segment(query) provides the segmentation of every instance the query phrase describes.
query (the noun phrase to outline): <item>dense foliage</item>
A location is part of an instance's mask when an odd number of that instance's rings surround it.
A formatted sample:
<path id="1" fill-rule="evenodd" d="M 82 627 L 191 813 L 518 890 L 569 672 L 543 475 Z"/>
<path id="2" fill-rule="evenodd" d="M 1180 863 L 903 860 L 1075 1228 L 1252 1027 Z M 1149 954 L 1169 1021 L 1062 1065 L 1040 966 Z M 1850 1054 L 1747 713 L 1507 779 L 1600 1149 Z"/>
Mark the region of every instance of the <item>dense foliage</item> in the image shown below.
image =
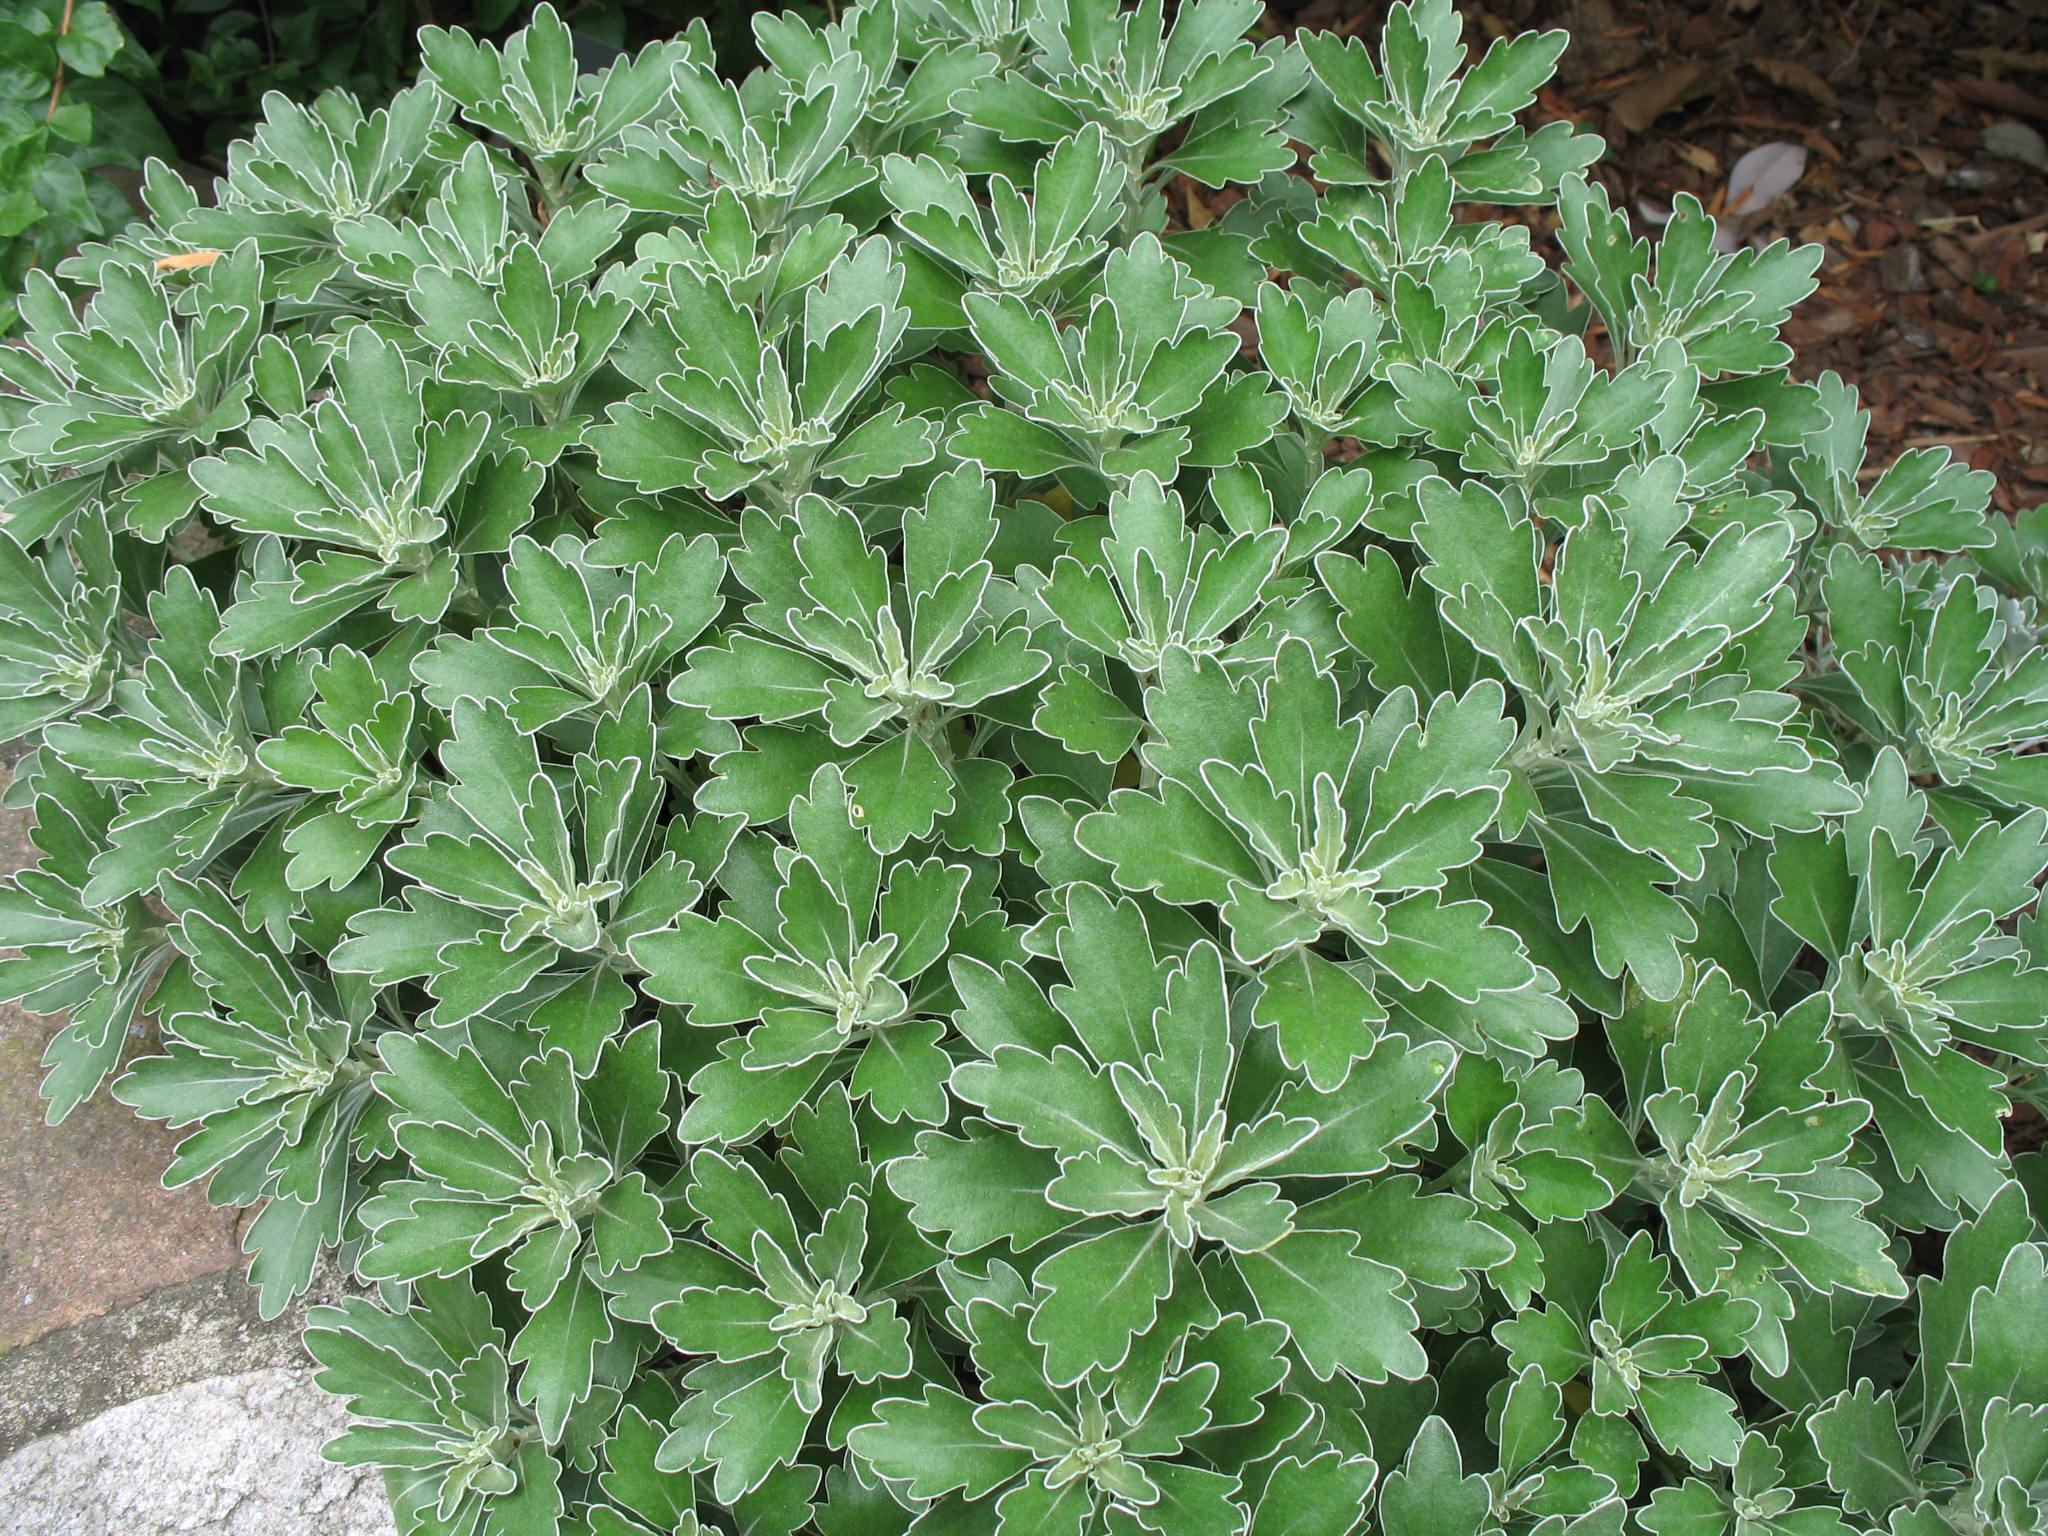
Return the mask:
<path id="1" fill-rule="evenodd" d="M 138 91 L 153 68 L 103 0 L 0 0 L 0 331 L 14 320 L 14 303 L 27 269 L 52 266 L 83 238 L 119 229 L 129 218 L 128 203 L 112 181 L 93 173 L 108 166 L 138 167 L 145 155 L 172 153 L 171 143 Z"/>
<path id="2" fill-rule="evenodd" d="M 1988 479 L 1927 450 L 1870 474 L 1853 392 L 1792 381 L 1777 328 L 1813 284 L 1816 250 L 1717 251 L 1694 202 L 1650 245 L 1586 178 L 1596 138 L 1516 125 L 1567 40 L 1549 32 L 1468 53 L 1447 0 L 1396 4 L 1382 40 L 1247 40 L 1255 0 L 1146 1 L 870 0 L 829 26 L 762 19 L 763 70 L 728 84 L 702 28 L 586 75 L 552 10 L 501 48 L 429 28 L 423 82 L 384 105 L 273 103 L 208 205 L 158 166 L 146 225 L 30 279 L 6 373 L 0 735 L 36 739 L 13 784 L 46 858 L 0 893 L 4 992 L 69 1017 L 47 1057 L 53 1117 L 100 1089 L 185 1132 L 168 1179 L 251 1208 L 252 1277 L 275 1312 L 331 1253 L 375 1293 L 313 1314 L 309 1347 L 360 1421 L 330 1454 L 385 1470 L 406 1533 L 1153 1536 L 1927 1536 L 2048 1530 L 2048 1185 L 2003 1135 L 2045 1097 L 2048 923 L 2030 914 L 2048 851 L 2048 519 L 1987 516 Z"/>
<path id="3" fill-rule="evenodd" d="M 0 333 L 13 326 L 15 299 L 29 268 L 52 268 L 82 240 L 119 231 L 133 214 L 109 168 L 140 168 L 148 156 L 215 164 L 232 140 L 245 136 L 273 90 L 304 101 L 335 86 L 380 99 L 411 83 L 419 63 L 414 31 L 423 11 L 485 35 L 509 33 L 530 8 L 523 0 L 441 0 L 428 8 L 413 0 L 0 0 Z M 691 16 L 705 15 L 723 63 L 755 62 L 747 27 L 752 0 L 578 0 L 572 11 L 581 58 L 603 60 L 633 40 L 672 31 Z"/>

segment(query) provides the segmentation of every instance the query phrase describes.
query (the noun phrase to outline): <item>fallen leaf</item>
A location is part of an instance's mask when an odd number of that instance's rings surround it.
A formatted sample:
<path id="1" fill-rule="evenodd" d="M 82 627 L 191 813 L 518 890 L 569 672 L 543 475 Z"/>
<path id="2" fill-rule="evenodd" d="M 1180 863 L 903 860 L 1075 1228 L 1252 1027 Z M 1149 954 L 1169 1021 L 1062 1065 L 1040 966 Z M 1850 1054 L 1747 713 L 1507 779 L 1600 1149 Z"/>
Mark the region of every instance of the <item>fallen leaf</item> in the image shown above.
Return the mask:
<path id="1" fill-rule="evenodd" d="M 216 249 L 201 249 L 189 252 L 167 255 L 157 259 L 154 264 L 155 270 L 162 272 L 183 271 L 207 267 L 219 259 L 223 252 Z"/>
<path id="2" fill-rule="evenodd" d="M 1817 307 L 1815 312 L 1805 317 L 1801 328 L 1802 333 L 1816 341 L 1842 335 L 1859 328 L 1863 321 L 1854 310 L 1843 306 Z"/>
<path id="3" fill-rule="evenodd" d="M 1758 58 L 1750 61 L 1750 66 L 1779 86 L 1800 92 L 1832 111 L 1838 104 L 1835 92 L 1825 79 L 1810 67 L 1793 61 L 1771 58 Z"/>
<path id="4" fill-rule="evenodd" d="M 2037 234 L 2048 227 L 2048 210 L 2022 219 L 1997 226 L 1979 235 L 1968 237 L 1973 243 L 1992 240 L 2008 236 Z"/>
<path id="5" fill-rule="evenodd" d="M 1993 154 L 2039 169 L 2048 169 L 2048 143 L 2039 132 L 2028 125 L 2015 121 L 2007 120 L 1992 123 L 1983 130 L 1982 141 L 1986 150 Z"/>
<path id="6" fill-rule="evenodd" d="M 1617 93 L 1610 104 L 1616 119 L 1631 132 L 1639 133 L 1648 129 L 1659 117 L 1691 100 L 1710 93 L 1718 83 L 1727 66 L 1722 62 L 1686 61 L 1658 71 L 1639 80 Z"/>
<path id="7" fill-rule="evenodd" d="M 1916 245 L 1902 244 L 1891 246 L 1880 255 L 1877 268 L 1880 286 L 1889 293 L 1915 293 L 1928 291 L 1929 287 L 1925 272 L 1924 257 Z"/>
<path id="8" fill-rule="evenodd" d="M 1958 57 L 1973 59 L 1993 68 L 2001 68 L 2032 72 L 2048 72 L 2048 52 L 2028 52 L 1995 47 L 1968 47 L 1955 50 Z"/>
<path id="9" fill-rule="evenodd" d="M 1671 147 L 1681 160 L 1693 168 L 1710 177 L 1718 177 L 1721 171 L 1720 160 L 1710 149 L 1673 140 Z"/>
<path id="10" fill-rule="evenodd" d="M 1903 153 L 1912 158 L 1926 174 L 1939 178 L 1946 175 L 1949 163 L 1946 153 L 1938 147 L 1915 145 L 1900 146 Z"/>
<path id="11" fill-rule="evenodd" d="M 1935 81 L 1936 90 L 1977 105 L 2016 115 L 2048 120 L 2048 100 L 2008 81 L 1970 78 Z"/>

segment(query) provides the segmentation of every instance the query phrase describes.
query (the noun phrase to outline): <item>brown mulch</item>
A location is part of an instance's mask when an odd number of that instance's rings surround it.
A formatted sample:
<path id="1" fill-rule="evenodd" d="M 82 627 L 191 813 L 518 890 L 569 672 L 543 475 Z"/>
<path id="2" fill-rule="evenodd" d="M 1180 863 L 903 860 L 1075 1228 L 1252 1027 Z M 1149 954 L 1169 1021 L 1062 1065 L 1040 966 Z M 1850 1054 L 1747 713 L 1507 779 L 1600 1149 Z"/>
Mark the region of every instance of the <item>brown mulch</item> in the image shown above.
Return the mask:
<path id="1" fill-rule="evenodd" d="M 2048 134 L 2048 0 L 1462 0 L 1469 44 L 1534 27 L 1565 26 L 1574 37 L 1557 77 L 1541 96 L 1541 116 L 1569 118 L 1604 135 L 1611 150 L 1596 172 L 1647 235 L 1680 191 L 1719 211 L 1733 164 L 1747 151 L 1775 141 L 1804 145 L 1808 164 L 1797 186 L 1743 229 L 1753 239 L 1791 238 L 1824 246 L 1819 291 L 1796 311 L 1787 330 L 1801 378 L 1833 370 L 1858 386 L 1871 413 L 1871 471 L 1905 450 L 1939 444 L 1999 478 L 1993 504 L 2010 513 L 2048 500 L 2048 172 L 1987 149 L 1985 131 L 2010 142 L 2014 124 Z M 1379 0 L 1309 0 L 1272 7 L 1276 24 L 1376 35 L 1385 7 Z"/>

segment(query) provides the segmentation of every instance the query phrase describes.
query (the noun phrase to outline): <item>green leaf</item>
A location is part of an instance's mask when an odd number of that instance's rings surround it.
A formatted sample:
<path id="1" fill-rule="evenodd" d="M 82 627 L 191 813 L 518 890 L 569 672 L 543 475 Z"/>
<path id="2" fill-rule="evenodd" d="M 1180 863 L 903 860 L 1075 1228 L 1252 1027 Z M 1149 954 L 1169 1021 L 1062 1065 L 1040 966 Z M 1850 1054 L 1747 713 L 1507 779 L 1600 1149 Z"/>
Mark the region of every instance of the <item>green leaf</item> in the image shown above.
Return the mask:
<path id="1" fill-rule="evenodd" d="M 532 1404 L 550 1438 L 559 1438 L 573 1409 L 586 1398 L 592 1388 L 596 1351 L 612 1338 L 612 1326 L 600 1289 L 574 1272 L 527 1321 L 513 1341 L 510 1358 L 524 1367 L 520 1380 L 520 1399 Z"/>
<path id="2" fill-rule="evenodd" d="M 1897 1506 L 1917 1498 L 1923 1490 L 1899 1427 L 1896 1405 L 1889 1393 L 1880 1395 L 1867 1377 L 1811 1416 L 1806 1425 L 1827 1469 L 1828 1486 L 1843 1498 L 1843 1507 L 1850 1513 L 1880 1518 Z"/>
<path id="3" fill-rule="evenodd" d="M 1075 1215 L 1046 1204 L 1044 1194 L 1060 1168 L 1052 1154 L 1022 1144 L 1010 1134 L 970 1121 L 962 1138 L 929 1131 L 919 1134 L 916 1155 L 891 1162 L 886 1174 L 890 1187 L 910 1204 L 913 1218 L 924 1231 L 944 1235 L 948 1252 L 965 1255 L 1006 1239 L 1018 1249 L 1028 1248 L 1074 1222 Z"/>
<path id="4" fill-rule="evenodd" d="M 1379 1467 L 1368 1457 L 1347 1457 L 1341 1452 L 1329 1449 L 1306 1459 L 1291 1456 L 1278 1463 L 1255 1510 L 1246 1536 L 1345 1536 L 1351 1531 L 1377 1477 Z"/>
<path id="5" fill-rule="evenodd" d="M 1267 1250 L 1238 1257 L 1235 1263 L 1265 1317 L 1284 1323 L 1312 1371 L 1325 1378 L 1338 1368 L 1364 1382 L 1419 1378 L 1427 1372 L 1427 1361 L 1414 1335 L 1416 1314 L 1401 1294 L 1400 1272 L 1354 1254 L 1355 1237 L 1332 1232 L 1298 1231 Z"/>
<path id="6" fill-rule="evenodd" d="M 1381 1518 L 1390 1536 L 1451 1536 L 1479 1528 L 1491 1503 L 1484 1478 L 1464 1473 L 1458 1445 L 1447 1422 L 1434 1415 L 1423 1422 L 1400 1467 L 1389 1475 L 1380 1499 Z"/>
<path id="7" fill-rule="evenodd" d="M 1253 1019 L 1274 1031 L 1284 1061 L 1304 1072 L 1314 1087 L 1327 1093 L 1341 1085 L 1356 1060 L 1370 1055 L 1378 1039 L 1377 1024 L 1384 1022 L 1388 1011 L 1356 977 L 1342 967 L 1303 946 L 1270 963 L 1259 973 L 1262 989 L 1253 1005 Z"/>
<path id="8" fill-rule="evenodd" d="M 1063 666 L 1056 681 L 1045 690 L 1033 720 L 1033 728 L 1057 739 L 1073 751 L 1086 753 L 1111 764 L 1126 756 L 1144 729 L 1144 721 L 1080 668 Z"/>
<path id="9" fill-rule="evenodd" d="M 998 1442 L 977 1427 L 972 1404 L 957 1393 L 929 1384 L 919 1399 L 887 1398 L 876 1405 L 874 1421 L 854 1427 L 848 1444 L 884 1478 L 903 1485 L 912 1498 L 931 1499 L 959 1489 L 972 1499 L 981 1499 L 1022 1472 L 1032 1462 L 1029 1453 Z"/>
<path id="10" fill-rule="evenodd" d="M 1950 1365 L 1959 1405 L 1967 1421 L 1977 1416 L 1994 1397 L 2029 1406 L 2048 1402 L 2048 1335 L 2042 1328 L 2048 1317 L 2048 1253 L 2035 1243 L 2017 1246 L 2006 1258 L 1994 1286 L 1977 1292 L 1970 1309 L 1968 1361 Z"/>
<path id="11" fill-rule="evenodd" d="M 1471 35 L 1454 0 L 1397 0 L 1373 28 L 1277 28 L 1255 1 L 861 4 L 709 22 L 586 70 L 616 9 L 486 1 L 419 33 L 421 80 L 400 90 L 376 41 L 293 30 L 252 75 L 228 18 L 180 55 L 188 102 L 263 97 L 204 199 L 157 154 L 127 202 L 92 166 L 160 149 L 157 64 L 112 0 L 20 0 L 0 22 L 0 235 L 11 241 L 0 365 L 0 796 L 40 859 L 0 880 L 0 999 L 47 1018 L 44 1092 L 59 1119 L 100 1088 L 173 1133 L 164 1182 L 241 1211 L 266 1316 L 331 1266 L 364 1292 L 308 1318 L 309 1348 L 351 1421 L 329 1454 L 386 1482 L 398 1529 L 427 1536 L 1623 1536 L 1930 1536 L 2036 1530 L 2048 1444 L 2048 1264 L 2038 1231 L 2048 853 L 2048 511 L 1990 518 L 1992 478 L 1931 448 L 1884 455 L 1851 386 L 1804 365 L 1780 331 L 1816 282 L 1819 248 L 1735 242 L 1685 193 L 1652 241 L 1590 176 L 1599 141 L 1570 123 L 1526 124 L 1566 34 Z"/>
<path id="12" fill-rule="evenodd" d="M 1668 876 L 1657 861 L 1631 851 L 1589 829 L 1549 819 L 1536 824 L 1550 868 L 1548 872 L 1560 924 L 1568 933 L 1587 923 L 1601 972 L 1616 978 L 1626 969 L 1652 997 L 1668 997 L 1676 993 L 1681 974 L 1678 946 L 1697 935 L 1697 923 L 1680 902 L 1658 886 Z"/>
<path id="13" fill-rule="evenodd" d="M 1046 1292 L 1033 1316 L 1031 1338 L 1046 1349 L 1046 1368 L 1052 1380 L 1068 1384 L 1092 1370 L 1114 1370 L 1128 1354 L 1133 1338 L 1151 1326 L 1159 1304 L 1173 1285 L 1173 1249 L 1163 1225 L 1147 1224 L 1119 1228 L 1073 1243 L 1037 1266 L 1035 1280 Z"/>
<path id="14" fill-rule="evenodd" d="M 1158 799 L 1135 790 L 1118 790 L 1111 796 L 1108 809 L 1084 818 L 1076 833 L 1082 848 L 1115 867 L 1117 881 L 1125 890 L 1158 892 L 1162 899 L 1183 904 L 1221 901 L 1232 879 L 1256 879 L 1259 869 L 1224 823 L 1202 807 L 1193 794 L 1174 781 L 1165 783 Z"/>

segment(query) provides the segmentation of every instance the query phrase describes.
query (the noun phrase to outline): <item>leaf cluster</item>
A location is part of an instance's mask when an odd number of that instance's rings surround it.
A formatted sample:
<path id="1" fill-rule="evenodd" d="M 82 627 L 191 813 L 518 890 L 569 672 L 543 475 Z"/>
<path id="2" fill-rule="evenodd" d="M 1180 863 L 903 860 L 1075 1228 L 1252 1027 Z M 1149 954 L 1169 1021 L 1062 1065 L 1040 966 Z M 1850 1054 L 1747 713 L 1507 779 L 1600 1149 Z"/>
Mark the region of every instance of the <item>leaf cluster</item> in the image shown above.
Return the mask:
<path id="1" fill-rule="evenodd" d="M 252 1275 L 273 1313 L 333 1263 L 372 1287 L 309 1324 L 321 1380 L 356 1419 L 329 1454 L 385 1473 L 406 1536 L 1923 1536 L 2048 1530 L 2048 1172 L 2010 1133 L 2048 1106 L 2048 777 L 2048 535 L 1989 515 L 1986 479 L 1927 451 L 1863 475 L 1864 422 L 1840 381 L 1796 382 L 1777 328 L 1813 284 L 1814 254 L 1779 244 L 1724 254 L 1693 203 L 1647 243 L 1585 178 L 1597 140 L 1517 123 L 1565 44 L 1555 32 L 1469 49 L 1449 0 L 1402 0 L 1377 41 L 1259 36 L 1250 1 L 864 0 L 828 23 L 760 17 L 760 70 L 726 79 L 702 25 L 589 72 L 552 8 L 506 42 L 429 29 L 421 82 L 386 101 L 273 99 L 208 201 L 156 166 L 148 222 L 29 279 L 0 397 L 0 731 L 31 739 L 12 786 L 44 858 L 0 889 L 0 993 L 67 1017 L 46 1062 L 53 1118 L 105 1088 L 182 1135 L 168 1179 L 248 1209 Z"/>

